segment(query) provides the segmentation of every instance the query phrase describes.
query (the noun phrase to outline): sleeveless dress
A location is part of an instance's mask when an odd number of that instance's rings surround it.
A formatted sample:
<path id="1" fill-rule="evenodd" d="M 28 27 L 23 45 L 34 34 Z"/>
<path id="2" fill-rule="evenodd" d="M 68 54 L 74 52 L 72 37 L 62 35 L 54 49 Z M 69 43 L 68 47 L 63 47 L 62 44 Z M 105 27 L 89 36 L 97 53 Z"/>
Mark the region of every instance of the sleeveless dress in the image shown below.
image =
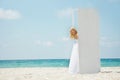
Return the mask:
<path id="1" fill-rule="evenodd" d="M 79 61 L 79 53 L 78 48 L 79 50 L 78 45 L 78 40 L 74 40 L 73 47 L 72 48 L 72 52 L 70 58 L 69 65 L 68 72 L 72 74 L 76 74 L 79 73 L 80 68 Z"/>

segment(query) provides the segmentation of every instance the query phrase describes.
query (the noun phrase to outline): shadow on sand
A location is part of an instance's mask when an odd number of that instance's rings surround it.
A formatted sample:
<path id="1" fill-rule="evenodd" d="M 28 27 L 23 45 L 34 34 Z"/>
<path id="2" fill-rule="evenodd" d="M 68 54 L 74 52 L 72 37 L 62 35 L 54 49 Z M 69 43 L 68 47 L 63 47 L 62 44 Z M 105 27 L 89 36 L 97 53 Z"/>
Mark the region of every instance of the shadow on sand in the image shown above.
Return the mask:
<path id="1" fill-rule="evenodd" d="M 101 71 L 101 73 L 110 73 L 115 72 L 116 73 L 120 73 L 120 71 Z"/>

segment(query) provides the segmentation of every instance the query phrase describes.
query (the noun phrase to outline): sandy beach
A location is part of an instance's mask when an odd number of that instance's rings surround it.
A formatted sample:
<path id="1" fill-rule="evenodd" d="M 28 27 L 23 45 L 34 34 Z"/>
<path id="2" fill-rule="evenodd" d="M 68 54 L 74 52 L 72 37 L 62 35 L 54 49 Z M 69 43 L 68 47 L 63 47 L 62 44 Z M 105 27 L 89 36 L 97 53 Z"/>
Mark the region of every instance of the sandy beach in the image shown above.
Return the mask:
<path id="1" fill-rule="evenodd" d="M 0 68 L 0 80 L 120 80 L 120 67 L 103 67 L 101 68 L 101 72 L 94 74 L 72 74 L 68 73 L 68 68 L 64 67 L 42 67 L 40 68 Z"/>

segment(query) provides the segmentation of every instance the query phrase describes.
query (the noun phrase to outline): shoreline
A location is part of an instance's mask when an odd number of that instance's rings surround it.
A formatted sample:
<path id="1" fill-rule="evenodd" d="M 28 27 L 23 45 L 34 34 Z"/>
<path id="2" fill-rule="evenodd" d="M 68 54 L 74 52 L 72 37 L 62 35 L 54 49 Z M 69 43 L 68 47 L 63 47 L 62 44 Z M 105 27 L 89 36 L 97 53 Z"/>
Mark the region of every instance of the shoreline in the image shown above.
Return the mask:
<path id="1" fill-rule="evenodd" d="M 68 65 L 67 67 L 61 66 L 63 67 L 59 66 L 61 67 L 49 66 L 41 66 L 43 67 L 39 66 L 41 67 L 0 67 L 0 69 L 9 68 L 7 69 L 12 68 L 68 68 Z M 108 67 L 104 66 L 101 66 L 101 68 L 120 68 L 120 66 L 108 66 L 110 67 L 106 66 Z"/>
<path id="2" fill-rule="evenodd" d="M 28 67 L 24 68 L 0 68 L 0 80 L 68 80 L 66 79 L 71 80 L 118 80 L 120 79 L 119 74 L 120 76 L 120 67 L 101 67 L 101 71 L 99 73 L 89 74 L 70 74 L 68 71 L 68 67 L 35 67 L 31 68 Z"/>
<path id="3" fill-rule="evenodd" d="M 0 69 L 6 69 L 19 68 L 68 68 L 68 65 L 67 67 L 63 66 L 62 67 L 60 66 L 61 67 L 49 66 L 44 66 L 46 67 L 42 66 L 43 67 L 39 66 L 41 67 L 0 67 Z M 109 66 L 111 67 L 106 66 L 102 66 L 99 68 L 120 68 L 120 66 Z"/>

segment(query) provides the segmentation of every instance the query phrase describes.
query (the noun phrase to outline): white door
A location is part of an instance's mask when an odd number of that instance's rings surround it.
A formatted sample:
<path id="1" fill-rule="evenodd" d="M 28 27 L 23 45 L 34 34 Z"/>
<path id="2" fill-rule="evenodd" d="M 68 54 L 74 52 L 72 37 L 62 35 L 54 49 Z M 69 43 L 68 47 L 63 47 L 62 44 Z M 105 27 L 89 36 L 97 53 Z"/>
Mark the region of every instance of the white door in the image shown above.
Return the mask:
<path id="1" fill-rule="evenodd" d="M 99 44 L 99 19 L 98 15 L 99 16 L 96 10 L 92 9 L 79 9 L 78 12 L 78 20 L 79 28 L 78 26 L 79 40 L 79 46 L 80 62 L 80 73 L 96 73 L 100 71 L 100 56 L 99 47 L 100 49 Z"/>

